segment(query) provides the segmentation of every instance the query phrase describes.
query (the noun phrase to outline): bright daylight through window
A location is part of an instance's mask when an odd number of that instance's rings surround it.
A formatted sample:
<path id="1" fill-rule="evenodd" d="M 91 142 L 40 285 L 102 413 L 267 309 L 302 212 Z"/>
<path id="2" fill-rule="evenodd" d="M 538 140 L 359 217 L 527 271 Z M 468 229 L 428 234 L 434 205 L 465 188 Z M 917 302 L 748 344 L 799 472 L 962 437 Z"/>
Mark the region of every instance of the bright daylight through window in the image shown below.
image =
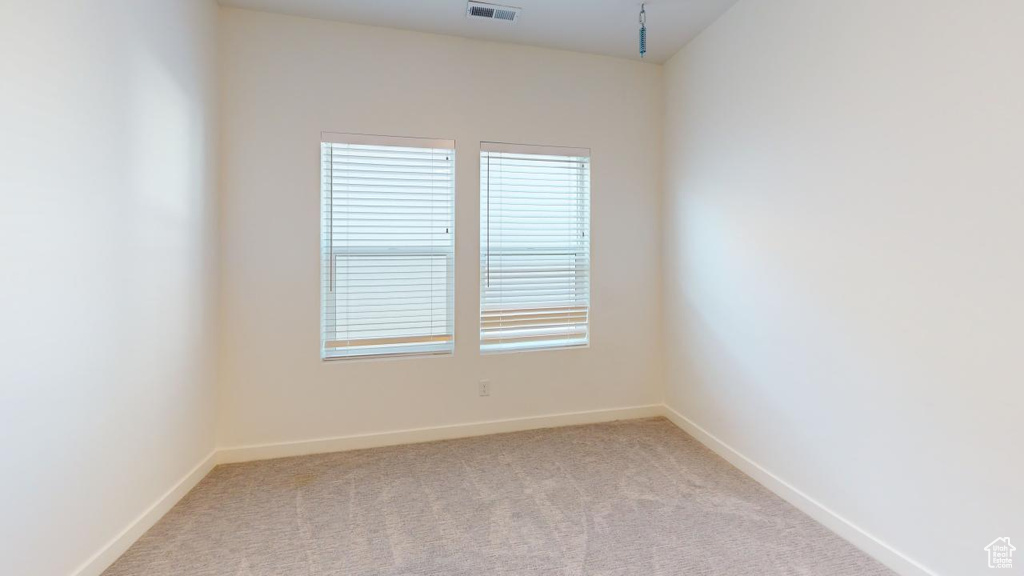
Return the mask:
<path id="1" fill-rule="evenodd" d="M 454 342 L 453 318 L 454 258 L 454 141 L 324 133 L 321 140 L 322 236 L 321 356 L 325 359 L 403 354 L 451 353 Z"/>
<path id="2" fill-rule="evenodd" d="M 491 352 L 588 345 L 589 340 L 590 280 L 590 151 L 585 149 L 481 143 L 481 298 L 480 335 L 482 351 Z"/>

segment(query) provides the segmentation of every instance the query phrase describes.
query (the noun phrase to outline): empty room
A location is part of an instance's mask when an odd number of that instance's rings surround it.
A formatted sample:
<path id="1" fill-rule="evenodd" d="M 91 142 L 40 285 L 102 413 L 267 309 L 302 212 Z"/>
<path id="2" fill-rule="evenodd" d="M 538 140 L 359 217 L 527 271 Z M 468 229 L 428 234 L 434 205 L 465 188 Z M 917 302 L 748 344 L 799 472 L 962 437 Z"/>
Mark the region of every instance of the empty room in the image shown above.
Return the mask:
<path id="1" fill-rule="evenodd" d="M 1024 572 L 1024 352 L 1024 1 L 1012 0 L 528 0 L 0 0 L 0 574 L 7 576 L 977 576 Z"/>

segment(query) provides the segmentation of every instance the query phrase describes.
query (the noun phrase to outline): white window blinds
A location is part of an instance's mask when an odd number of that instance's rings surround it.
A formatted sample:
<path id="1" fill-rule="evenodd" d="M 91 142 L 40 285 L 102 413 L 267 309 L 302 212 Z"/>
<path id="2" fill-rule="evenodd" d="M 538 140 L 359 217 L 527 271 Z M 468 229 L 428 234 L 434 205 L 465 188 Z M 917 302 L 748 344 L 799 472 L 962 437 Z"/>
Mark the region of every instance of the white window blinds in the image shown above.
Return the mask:
<path id="1" fill-rule="evenodd" d="M 323 358 L 359 357 L 396 354 L 447 353 L 453 350 L 454 225 L 454 141 L 323 133 L 322 138 L 322 311 L 321 354 Z"/>
<path id="2" fill-rule="evenodd" d="M 481 350 L 488 352 L 586 345 L 589 341 L 590 273 L 590 150 L 487 143 L 481 143 L 481 309 L 480 328 Z"/>

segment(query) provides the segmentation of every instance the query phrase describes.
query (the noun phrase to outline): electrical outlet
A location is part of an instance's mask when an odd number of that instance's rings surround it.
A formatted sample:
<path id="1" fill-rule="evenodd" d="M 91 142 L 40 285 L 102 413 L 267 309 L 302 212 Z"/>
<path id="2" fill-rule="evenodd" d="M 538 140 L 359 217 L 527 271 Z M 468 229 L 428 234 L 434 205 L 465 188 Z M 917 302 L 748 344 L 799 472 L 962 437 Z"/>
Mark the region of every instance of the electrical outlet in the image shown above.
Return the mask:
<path id="1" fill-rule="evenodd" d="M 488 380 L 479 380 L 479 396 L 483 397 L 490 396 L 491 388 L 491 382 Z"/>

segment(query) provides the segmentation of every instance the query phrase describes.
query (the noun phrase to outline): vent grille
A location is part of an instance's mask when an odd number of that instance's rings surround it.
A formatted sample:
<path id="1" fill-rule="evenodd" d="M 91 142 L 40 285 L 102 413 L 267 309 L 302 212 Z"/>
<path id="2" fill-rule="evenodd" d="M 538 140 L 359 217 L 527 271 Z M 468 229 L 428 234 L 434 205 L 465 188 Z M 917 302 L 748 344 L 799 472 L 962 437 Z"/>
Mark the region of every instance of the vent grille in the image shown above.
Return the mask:
<path id="1" fill-rule="evenodd" d="M 513 21 L 516 19 L 516 12 L 512 10 L 504 9 L 498 9 L 494 11 L 493 18 L 495 19 Z"/>
<path id="2" fill-rule="evenodd" d="M 468 2 L 467 16 L 471 17 L 502 21 L 512 23 L 516 22 L 522 9 L 516 7 L 497 5 L 473 1 Z"/>

